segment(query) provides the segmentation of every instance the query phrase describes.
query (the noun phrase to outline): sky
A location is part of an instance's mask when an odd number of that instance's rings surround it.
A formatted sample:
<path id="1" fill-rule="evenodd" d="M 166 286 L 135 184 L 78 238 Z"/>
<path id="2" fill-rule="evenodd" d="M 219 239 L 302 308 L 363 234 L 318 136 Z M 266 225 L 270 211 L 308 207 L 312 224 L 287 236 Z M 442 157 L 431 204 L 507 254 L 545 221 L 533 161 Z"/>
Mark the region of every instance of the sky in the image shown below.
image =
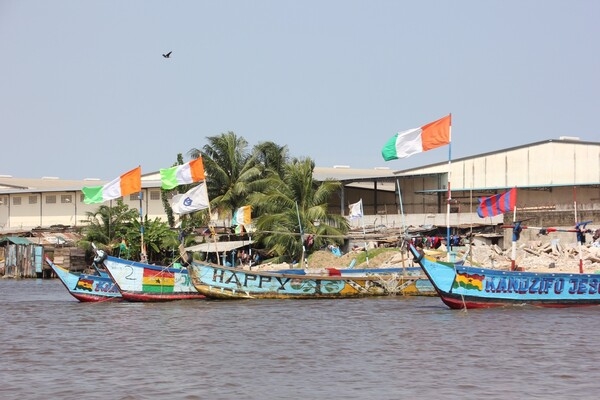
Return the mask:
<path id="1" fill-rule="evenodd" d="M 594 0 L 431 0 L 415 1 L 393 0 L 221 0 L 217 1 L 65 0 L 0 0 L 0 109 L 1 131 L 0 174 L 18 178 L 113 179 L 141 164 L 143 175 L 173 166 L 179 153 L 189 161 L 189 150 L 207 145 L 207 138 L 231 131 L 247 140 L 250 147 L 268 140 L 288 147 L 291 157 L 312 158 L 318 167 L 345 165 L 355 168 L 402 170 L 566 136 L 578 137 L 584 141 L 600 142 L 600 128 L 595 124 L 600 110 L 600 1 Z M 452 144 L 399 160 L 383 161 L 380 149 L 395 133 L 424 125 L 452 113 Z M 172 51 L 170 59 L 161 55 Z"/>

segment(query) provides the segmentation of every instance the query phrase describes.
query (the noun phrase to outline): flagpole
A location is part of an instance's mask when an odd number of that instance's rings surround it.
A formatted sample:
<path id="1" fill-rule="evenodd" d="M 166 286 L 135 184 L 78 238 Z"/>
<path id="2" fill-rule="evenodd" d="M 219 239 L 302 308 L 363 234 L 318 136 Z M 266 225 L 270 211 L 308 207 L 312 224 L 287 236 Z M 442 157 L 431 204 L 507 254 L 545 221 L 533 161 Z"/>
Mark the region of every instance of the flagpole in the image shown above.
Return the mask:
<path id="1" fill-rule="evenodd" d="M 222 260 L 219 256 L 218 248 L 217 244 L 216 231 L 214 226 L 211 226 L 212 216 L 212 214 L 210 204 L 210 200 L 209 198 L 208 204 L 208 208 L 209 220 L 208 225 L 210 233 L 211 232 L 215 246 L 215 251 L 217 258 L 217 264 L 219 264 L 219 260 Z M 207 194 L 208 192 L 208 187 L 206 177 L 204 177 L 204 183 L 206 186 Z M 221 261 L 221 265 L 224 265 L 224 261 Z"/>
<path id="2" fill-rule="evenodd" d="M 304 235 L 303 228 L 301 223 L 298 205 L 298 204 L 297 200 L 295 203 L 296 207 L 297 215 L 299 226 L 301 243 L 302 245 L 302 254 L 300 262 L 301 269 L 305 267 L 305 250 Z"/>
<path id="3" fill-rule="evenodd" d="M 399 180 L 397 179 L 396 178 L 396 183 L 398 190 L 399 204 L 402 221 L 403 234 L 404 233 L 406 233 L 406 227 L 405 216 L 403 210 L 403 205 L 401 192 Z"/>
<path id="4" fill-rule="evenodd" d="M 447 210 L 446 215 L 447 229 L 447 233 L 446 237 L 447 241 L 447 252 L 448 261 L 453 261 L 451 254 L 450 235 L 450 216 L 451 194 L 451 139 L 452 125 L 450 121 L 449 132 L 449 142 L 448 162 L 447 185 Z M 451 119 L 451 113 L 450 116 Z"/>
<path id="5" fill-rule="evenodd" d="M 366 238 L 366 233 L 364 221 L 364 210 L 363 205 L 362 198 L 360 199 L 361 215 L 361 220 L 363 231 L 363 236 L 365 243 L 365 249 L 367 268 L 369 265 L 368 246 Z"/>
<path id="6" fill-rule="evenodd" d="M 399 180 L 397 177 L 396 182 L 396 183 L 398 190 L 399 206 L 401 215 L 402 223 L 402 233 L 406 240 L 407 234 L 407 230 L 404 213 L 403 210 L 403 205 Z M 405 260 L 404 262 L 405 256 L 405 246 L 401 246 L 402 262 L 402 266 L 404 269 L 405 265 Z"/>
<path id="7" fill-rule="evenodd" d="M 513 230 L 511 258 L 512 258 L 511 263 L 511 270 L 514 271 L 516 270 L 516 246 L 518 238 L 516 237 L 520 231 L 520 230 L 515 234 L 516 229 L 520 228 L 520 221 L 518 224 L 518 228 L 515 228 L 517 227 L 516 214 L 516 207 L 517 209 L 516 205 L 513 212 L 513 224 L 515 227 Z"/>
<path id="8" fill-rule="evenodd" d="M 144 244 L 144 236 L 143 213 L 143 191 L 140 191 L 138 195 L 139 201 L 139 207 L 140 229 L 141 244 L 140 253 L 140 261 L 146 263 L 147 261 L 147 255 L 145 251 Z"/>
<path id="9" fill-rule="evenodd" d="M 578 251 L 579 255 L 579 273 L 583 273 L 583 268 L 582 247 L 582 237 L 585 233 L 577 232 Z M 580 225 L 578 222 L 577 208 L 576 193 L 576 186 L 573 186 L 573 191 L 574 211 L 575 223 L 575 227 L 579 232 L 580 230 Z"/>

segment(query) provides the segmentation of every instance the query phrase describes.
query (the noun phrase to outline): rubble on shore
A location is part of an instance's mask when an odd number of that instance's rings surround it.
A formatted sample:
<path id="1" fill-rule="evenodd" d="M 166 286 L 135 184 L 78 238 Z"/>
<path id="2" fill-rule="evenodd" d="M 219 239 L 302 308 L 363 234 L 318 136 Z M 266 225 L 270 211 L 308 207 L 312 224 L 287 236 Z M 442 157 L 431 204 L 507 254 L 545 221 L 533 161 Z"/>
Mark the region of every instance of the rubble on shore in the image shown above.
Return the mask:
<path id="1" fill-rule="evenodd" d="M 563 245 L 559 243 L 532 240 L 516 246 L 516 252 L 515 265 L 525 271 L 544 272 L 568 272 L 579 273 L 579 247 L 577 243 Z M 510 270 L 512 263 L 511 255 L 513 249 L 502 250 L 498 245 L 488 245 L 484 243 L 478 243 L 472 246 L 462 246 L 455 249 L 456 260 L 464 260 L 466 265 L 478 266 L 503 270 Z M 330 250 L 324 249 L 311 254 L 308 264 L 308 269 L 331 268 L 348 268 L 363 250 L 348 252 L 337 258 Z M 368 263 L 355 264 L 353 268 L 372 268 L 412 266 L 416 265 L 413 261 L 411 256 L 395 248 L 370 258 Z M 600 242 L 589 244 L 581 244 L 583 270 L 586 273 L 600 273 Z M 260 269 L 267 269 L 272 270 L 294 268 L 299 266 L 288 264 L 267 264 L 260 265 Z M 430 254 L 439 256 L 444 261 L 446 257 L 446 250 L 444 244 L 436 250 L 427 250 Z"/>

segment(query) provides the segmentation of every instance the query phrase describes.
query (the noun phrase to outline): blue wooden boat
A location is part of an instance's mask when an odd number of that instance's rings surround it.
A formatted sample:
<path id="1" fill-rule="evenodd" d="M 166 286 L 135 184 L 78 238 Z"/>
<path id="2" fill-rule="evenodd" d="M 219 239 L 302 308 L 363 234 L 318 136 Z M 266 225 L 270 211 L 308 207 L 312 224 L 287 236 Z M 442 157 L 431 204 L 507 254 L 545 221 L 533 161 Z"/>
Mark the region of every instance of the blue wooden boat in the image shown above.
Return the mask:
<path id="1" fill-rule="evenodd" d="M 191 281 L 197 290 L 208 298 L 217 299 L 332 299 L 393 295 L 400 294 L 420 277 L 399 274 L 346 276 L 335 274 L 312 275 L 304 273 L 296 273 L 273 271 L 255 271 L 212 264 L 194 262 L 189 266 Z"/>
<path id="2" fill-rule="evenodd" d="M 111 256 L 103 256 L 103 263 L 111 277 L 116 283 L 123 298 L 128 301 L 143 302 L 154 302 L 193 299 L 201 299 L 205 297 L 197 291 L 191 283 L 187 269 L 153 265 L 119 258 Z"/>
<path id="3" fill-rule="evenodd" d="M 452 309 L 466 309 L 499 307 L 513 305 L 529 305 L 547 307 L 566 307 L 600 305 L 600 275 L 596 274 L 570 273 L 542 273 L 518 271 L 511 271 L 465 266 L 437 260 L 427 255 L 412 245 L 408 248 L 431 282 L 443 302 Z"/>
<path id="4" fill-rule="evenodd" d="M 121 300 L 122 297 L 115 283 L 110 277 L 107 272 L 99 268 L 94 264 L 96 270 L 95 274 L 74 273 L 64 268 L 53 263 L 47 256 L 45 260 L 55 273 L 71 295 L 81 302 L 95 302 L 115 300 Z"/>

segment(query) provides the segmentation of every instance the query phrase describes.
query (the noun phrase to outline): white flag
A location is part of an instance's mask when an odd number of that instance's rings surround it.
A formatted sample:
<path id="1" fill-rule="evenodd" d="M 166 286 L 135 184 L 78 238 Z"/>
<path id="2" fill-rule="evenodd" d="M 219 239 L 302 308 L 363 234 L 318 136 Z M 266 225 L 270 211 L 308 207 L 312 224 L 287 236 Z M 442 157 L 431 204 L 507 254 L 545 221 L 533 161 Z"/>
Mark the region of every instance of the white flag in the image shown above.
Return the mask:
<path id="1" fill-rule="evenodd" d="M 184 194 L 179 194 L 174 196 L 171 201 L 171 205 L 173 213 L 181 215 L 190 213 L 198 210 L 207 209 L 209 206 L 209 200 L 205 182 L 202 182 Z"/>
<path id="2" fill-rule="evenodd" d="M 359 202 L 355 203 L 349 205 L 350 213 L 349 212 L 349 217 L 351 220 L 357 218 L 362 217 L 363 215 L 363 210 L 362 199 L 360 199 Z"/>

